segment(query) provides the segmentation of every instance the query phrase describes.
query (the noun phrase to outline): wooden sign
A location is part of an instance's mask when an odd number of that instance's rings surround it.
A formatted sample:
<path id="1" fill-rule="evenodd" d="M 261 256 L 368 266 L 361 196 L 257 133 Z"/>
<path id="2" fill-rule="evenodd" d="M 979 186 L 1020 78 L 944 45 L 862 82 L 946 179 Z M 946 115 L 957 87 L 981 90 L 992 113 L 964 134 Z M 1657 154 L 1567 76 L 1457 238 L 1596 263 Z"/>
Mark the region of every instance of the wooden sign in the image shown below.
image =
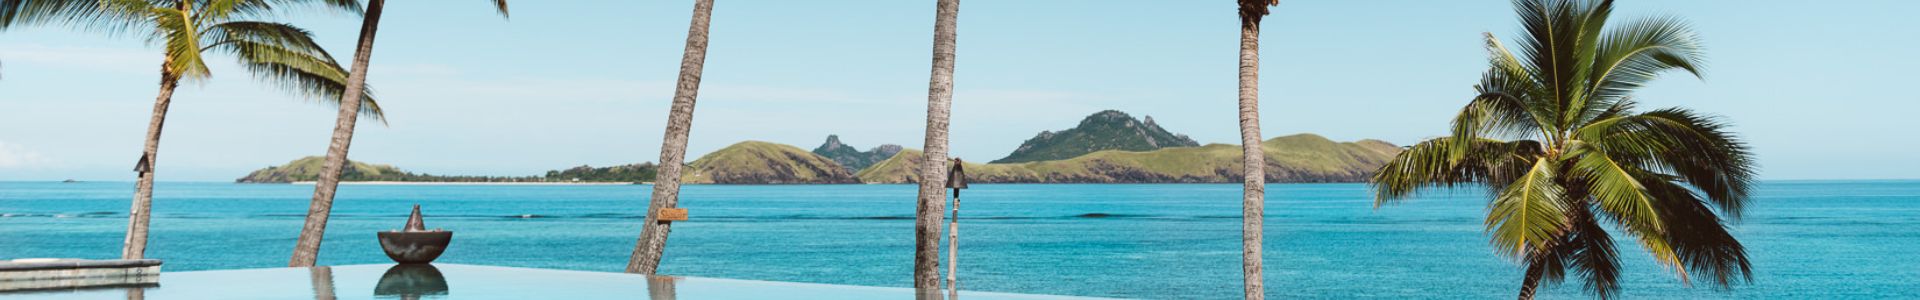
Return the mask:
<path id="1" fill-rule="evenodd" d="M 676 221 L 684 221 L 688 220 L 688 214 L 687 209 L 681 208 L 663 208 L 656 212 L 657 216 L 657 221 L 665 222 Z"/>

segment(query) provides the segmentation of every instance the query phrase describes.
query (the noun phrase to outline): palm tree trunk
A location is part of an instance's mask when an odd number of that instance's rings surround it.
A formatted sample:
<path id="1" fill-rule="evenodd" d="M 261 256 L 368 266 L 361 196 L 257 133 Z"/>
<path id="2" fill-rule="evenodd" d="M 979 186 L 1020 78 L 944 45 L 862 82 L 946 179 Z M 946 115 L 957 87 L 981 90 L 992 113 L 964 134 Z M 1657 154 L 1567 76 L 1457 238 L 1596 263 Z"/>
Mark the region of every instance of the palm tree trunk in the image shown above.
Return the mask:
<path id="1" fill-rule="evenodd" d="M 149 127 L 142 156 L 136 163 L 135 170 L 138 174 L 135 193 L 130 209 L 129 224 L 122 254 L 122 259 L 142 259 L 146 248 L 151 211 L 151 202 L 157 157 L 157 152 L 166 115 L 170 105 L 171 98 L 179 83 L 177 78 L 171 67 L 173 60 L 170 56 L 163 60 L 160 88 L 150 119 Z"/>
<path id="2" fill-rule="evenodd" d="M 347 85 L 341 99 L 340 109 L 319 179 L 315 186 L 307 217 L 289 263 L 288 267 L 310 267 L 315 265 L 338 184 L 347 162 L 348 151 L 363 98 L 366 78 L 376 32 L 385 0 L 371 0 L 365 10 L 363 23 L 353 63 L 349 72 Z"/>
<path id="3" fill-rule="evenodd" d="M 663 139 L 657 173 L 641 233 L 626 269 L 627 273 L 656 274 L 672 224 L 659 221 L 657 212 L 663 209 L 676 207 L 686 147 L 707 51 L 711 14 L 714 0 L 696 0 L 688 34 L 673 102 L 670 109 L 668 123 Z"/>
<path id="4" fill-rule="evenodd" d="M 677 278 L 666 276 L 648 276 L 647 280 L 649 300 L 677 300 L 676 282 Z"/>
<path id="5" fill-rule="evenodd" d="M 1244 190 L 1243 195 L 1243 278 L 1245 299 L 1264 299 L 1262 259 L 1265 165 L 1260 129 L 1258 104 L 1259 42 L 1259 29 L 1256 23 L 1249 26 L 1243 26 L 1241 32 L 1239 79 L 1239 125 L 1243 147 Z"/>
<path id="6" fill-rule="evenodd" d="M 960 0 L 938 0 L 926 123 L 923 160 L 920 172 L 915 236 L 914 287 L 926 291 L 939 289 L 940 285 L 938 266 L 940 233 L 946 197 L 945 188 L 949 164 L 948 151 L 948 133 L 957 40 L 957 16 Z"/>
<path id="7" fill-rule="evenodd" d="M 1518 298 L 1520 300 L 1529 300 L 1534 299 L 1536 289 L 1543 276 L 1545 269 L 1543 263 L 1534 262 L 1530 262 L 1525 274 Z"/>

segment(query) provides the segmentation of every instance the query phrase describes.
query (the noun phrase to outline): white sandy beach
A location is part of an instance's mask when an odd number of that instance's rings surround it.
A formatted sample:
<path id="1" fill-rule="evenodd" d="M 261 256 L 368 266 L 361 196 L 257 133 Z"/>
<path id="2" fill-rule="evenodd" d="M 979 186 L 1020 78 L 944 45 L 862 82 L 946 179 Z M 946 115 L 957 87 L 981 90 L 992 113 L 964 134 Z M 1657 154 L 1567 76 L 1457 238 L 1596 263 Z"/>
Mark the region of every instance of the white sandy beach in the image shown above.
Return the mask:
<path id="1" fill-rule="evenodd" d="M 621 185 L 644 184 L 653 184 L 650 182 L 633 183 L 631 182 L 415 182 L 393 181 L 348 181 L 340 183 L 343 185 Z M 314 181 L 296 181 L 289 184 L 306 185 L 310 185 L 318 183 Z"/>

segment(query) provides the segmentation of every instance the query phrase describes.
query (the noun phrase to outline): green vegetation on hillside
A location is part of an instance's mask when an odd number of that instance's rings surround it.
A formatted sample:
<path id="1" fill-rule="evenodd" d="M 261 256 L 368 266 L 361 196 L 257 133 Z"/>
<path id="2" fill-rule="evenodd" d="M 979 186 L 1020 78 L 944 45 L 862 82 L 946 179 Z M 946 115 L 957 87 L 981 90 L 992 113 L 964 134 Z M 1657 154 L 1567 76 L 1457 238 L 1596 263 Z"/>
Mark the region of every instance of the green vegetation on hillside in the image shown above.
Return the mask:
<path id="1" fill-rule="evenodd" d="M 710 153 L 690 163 L 687 172 L 681 178 L 683 183 L 758 184 L 848 183 L 859 183 L 846 169 L 829 159 L 793 146 L 759 141 L 744 141 Z"/>
<path id="2" fill-rule="evenodd" d="M 454 176 L 411 173 L 390 165 L 349 161 L 347 169 L 342 172 L 342 181 L 348 182 L 363 181 L 424 182 L 648 182 L 653 180 L 657 168 L 653 163 L 648 163 L 596 168 L 588 166 L 581 166 L 563 170 L 548 171 L 545 176 Z M 243 177 L 236 179 L 237 183 L 284 183 L 316 181 L 322 171 L 323 157 L 309 156 L 278 166 L 273 166 L 254 171 Z"/>
<path id="3" fill-rule="evenodd" d="M 1241 150 L 1235 145 L 1211 144 L 1201 147 L 1177 147 L 1148 151 L 1104 150 L 1068 159 L 1017 163 L 967 163 L 969 180 L 985 183 L 1191 183 L 1238 182 Z M 829 158 L 788 145 L 757 141 L 746 141 L 712 152 L 690 163 L 682 178 L 684 184 L 709 184 L 906 183 L 916 181 L 922 152 L 915 150 L 902 150 L 855 173 Z M 1361 182 L 1402 148 L 1376 139 L 1341 144 L 1310 133 L 1274 138 L 1264 142 L 1268 165 L 1268 180 L 1272 182 Z M 501 177 L 489 176 L 451 176 L 411 173 L 393 166 L 350 161 L 342 181 L 457 182 L 652 182 L 659 167 L 651 163 L 603 167 L 582 166 L 548 171 L 542 176 Z M 285 183 L 317 180 L 323 158 L 314 156 L 255 171 L 235 181 L 245 183 Z M 841 144 L 839 149 L 852 149 Z"/>
<path id="4" fill-rule="evenodd" d="M 1123 112 L 1112 110 L 1106 110 L 1086 117 L 1074 128 L 1058 132 L 1046 131 L 1026 141 L 1007 157 L 992 161 L 994 163 L 1013 163 L 1067 159 L 1105 150 L 1146 151 L 1172 147 L 1195 147 L 1201 145 L 1186 136 L 1169 132 L 1153 122 L 1150 116 L 1143 122 Z"/>
<path id="5" fill-rule="evenodd" d="M 575 167 L 564 170 L 551 170 L 546 173 L 545 178 L 550 181 L 610 182 L 650 182 L 655 179 L 658 169 L 657 165 L 648 162 L 644 163 L 604 167 L 593 167 L 585 165 Z"/>
<path id="6" fill-rule="evenodd" d="M 1121 183 L 1172 182 L 1183 183 L 1238 182 L 1240 177 L 1240 148 L 1234 145 L 1211 144 L 1203 147 L 1184 147 L 1147 151 L 1128 151 L 1108 150 L 1064 160 L 1007 164 L 999 163 L 966 165 L 969 181 L 978 182 L 1013 183 Z M 1346 143 L 1335 142 L 1313 134 L 1299 134 L 1271 139 L 1263 143 L 1267 158 L 1267 181 L 1272 182 L 1360 182 L 1399 151 L 1399 147 L 1375 140 Z M 857 174 L 861 181 L 869 183 L 902 183 L 917 180 L 918 163 L 922 154 L 918 151 L 908 150 Z"/>

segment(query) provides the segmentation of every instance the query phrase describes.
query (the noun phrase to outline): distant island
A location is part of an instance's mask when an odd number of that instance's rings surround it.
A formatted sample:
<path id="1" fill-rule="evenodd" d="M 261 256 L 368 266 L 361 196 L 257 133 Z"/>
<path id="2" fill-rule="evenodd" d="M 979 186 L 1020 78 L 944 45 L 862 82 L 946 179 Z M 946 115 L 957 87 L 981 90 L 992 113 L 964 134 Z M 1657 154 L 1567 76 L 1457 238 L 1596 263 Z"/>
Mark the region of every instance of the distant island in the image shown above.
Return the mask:
<path id="1" fill-rule="evenodd" d="M 651 163 L 645 163 L 606 167 L 579 166 L 561 170 L 551 170 L 540 176 L 454 176 L 412 173 L 390 165 L 349 161 L 347 169 L 342 172 L 342 181 L 349 182 L 447 182 L 470 183 L 561 183 L 568 182 L 633 183 L 651 182 L 656 175 L 657 167 Z M 264 168 L 237 179 L 236 183 L 288 183 L 317 181 L 324 161 L 324 157 L 310 156 L 295 160 L 283 165 Z"/>
<path id="2" fill-rule="evenodd" d="M 1074 128 L 1040 133 L 1003 158 L 984 164 L 966 163 L 968 180 L 980 183 L 1230 183 L 1242 181 L 1240 146 L 1228 144 L 1201 145 L 1185 135 L 1171 133 L 1148 117 L 1143 121 L 1120 111 L 1107 110 L 1086 117 Z M 681 181 L 690 184 L 891 184 L 916 182 L 923 153 L 888 143 L 863 151 L 842 142 L 838 135 L 829 135 L 824 143 L 811 151 L 789 145 L 760 141 L 745 141 L 717 150 L 688 163 Z M 1264 140 L 1267 182 L 1363 182 L 1403 148 L 1380 140 L 1338 142 L 1313 134 L 1297 134 Z M 653 182 L 658 166 L 648 163 L 603 167 L 580 166 L 523 177 L 455 176 L 410 173 L 390 165 L 351 162 L 342 179 L 351 182 L 621 183 Z M 250 183 L 284 183 L 317 181 L 322 157 L 308 157 L 253 172 L 235 182 Z"/>
<path id="3" fill-rule="evenodd" d="M 984 183 L 1236 183 L 1242 181 L 1241 150 L 1238 145 L 1211 144 L 1201 147 L 1174 147 L 1151 151 L 1103 150 L 1069 159 L 1020 163 L 965 164 L 969 182 Z M 1402 149 L 1384 141 L 1335 142 L 1314 134 L 1298 134 L 1266 140 L 1263 144 L 1267 159 L 1266 176 L 1268 182 L 1364 182 L 1377 169 Z M 917 182 L 922 154 L 916 150 L 907 150 L 891 159 L 858 173 L 857 177 L 864 183 L 902 183 Z"/>

